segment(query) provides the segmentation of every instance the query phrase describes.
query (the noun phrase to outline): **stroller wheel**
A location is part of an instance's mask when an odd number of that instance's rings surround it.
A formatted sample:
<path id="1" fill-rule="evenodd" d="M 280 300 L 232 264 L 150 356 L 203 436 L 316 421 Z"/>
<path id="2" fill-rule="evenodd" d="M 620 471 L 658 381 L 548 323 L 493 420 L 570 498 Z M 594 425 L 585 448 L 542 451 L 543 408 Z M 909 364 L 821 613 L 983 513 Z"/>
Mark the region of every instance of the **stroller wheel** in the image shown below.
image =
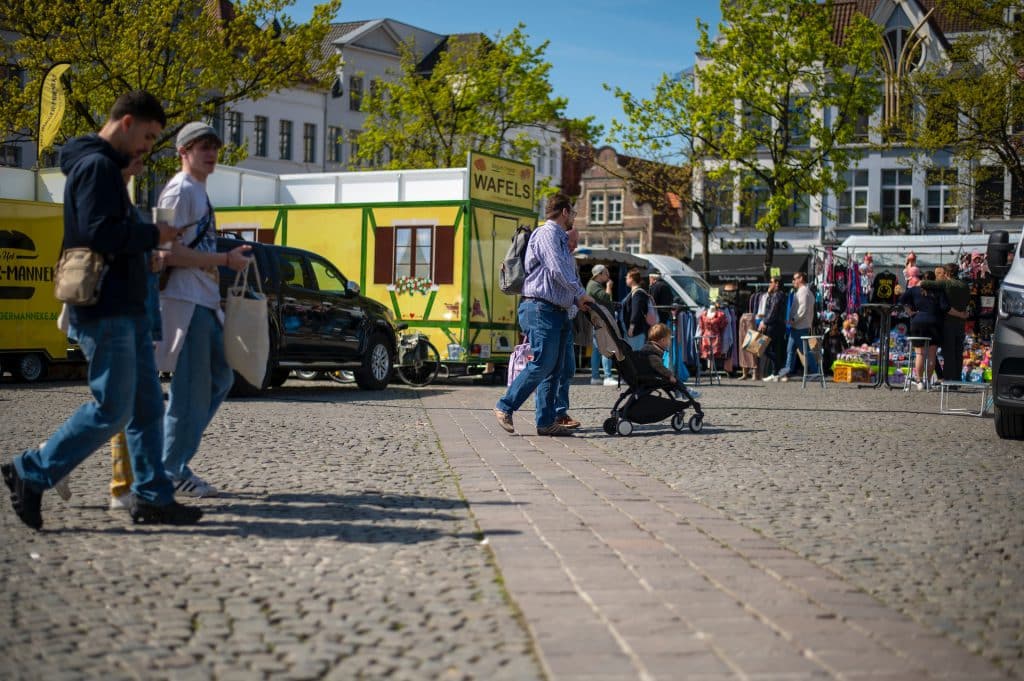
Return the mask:
<path id="1" fill-rule="evenodd" d="M 688 424 L 690 429 L 693 433 L 698 433 L 702 431 L 703 425 L 703 419 L 702 415 L 694 414 L 690 419 Z"/>
<path id="2" fill-rule="evenodd" d="M 633 430 L 633 425 L 630 421 L 626 420 L 620 420 L 617 425 L 617 431 L 619 435 L 624 436 L 628 436 L 632 434 Z"/>
<path id="3" fill-rule="evenodd" d="M 686 426 L 685 414 L 683 412 L 679 412 L 674 414 L 671 420 L 671 425 L 673 429 L 677 432 L 681 432 Z"/>
<path id="4" fill-rule="evenodd" d="M 616 419 L 612 417 L 608 417 L 603 423 L 603 428 L 607 435 L 616 435 Z"/>

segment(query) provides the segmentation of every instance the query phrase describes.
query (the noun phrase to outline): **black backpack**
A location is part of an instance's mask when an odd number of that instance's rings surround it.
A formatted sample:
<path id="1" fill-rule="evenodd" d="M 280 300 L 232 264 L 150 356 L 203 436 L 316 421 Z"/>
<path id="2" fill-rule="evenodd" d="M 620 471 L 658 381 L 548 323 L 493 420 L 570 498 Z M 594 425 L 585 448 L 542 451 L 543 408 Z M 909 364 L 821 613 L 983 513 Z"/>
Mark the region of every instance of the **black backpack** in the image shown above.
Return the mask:
<path id="1" fill-rule="evenodd" d="M 499 287 L 502 292 L 509 295 L 518 295 L 522 293 L 524 282 L 527 274 L 525 264 L 527 247 L 532 232 L 531 228 L 525 225 L 519 225 L 512 238 L 511 243 L 501 264 L 499 274 Z"/>

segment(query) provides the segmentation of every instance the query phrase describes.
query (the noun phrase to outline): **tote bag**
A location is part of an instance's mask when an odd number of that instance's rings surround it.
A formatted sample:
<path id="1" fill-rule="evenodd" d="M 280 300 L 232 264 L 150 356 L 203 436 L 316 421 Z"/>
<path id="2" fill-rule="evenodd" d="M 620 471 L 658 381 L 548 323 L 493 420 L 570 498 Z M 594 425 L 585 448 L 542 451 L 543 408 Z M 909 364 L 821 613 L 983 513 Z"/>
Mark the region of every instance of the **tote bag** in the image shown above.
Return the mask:
<path id="1" fill-rule="evenodd" d="M 766 335 L 761 333 L 754 329 L 749 329 L 746 333 L 744 340 L 741 346 L 743 350 L 759 357 L 764 353 L 772 339 Z"/>
<path id="2" fill-rule="evenodd" d="M 262 290 L 261 281 L 255 259 L 251 257 L 247 266 L 238 272 L 234 283 L 227 291 L 225 306 L 224 341 L 226 358 L 230 366 L 252 386 L 259 388 L 263 386 L 269 354 L 269 328 L 267 299 Z M 249 273 L 251 269 L 253 273 L 254 290 L 248 290 Z"/>

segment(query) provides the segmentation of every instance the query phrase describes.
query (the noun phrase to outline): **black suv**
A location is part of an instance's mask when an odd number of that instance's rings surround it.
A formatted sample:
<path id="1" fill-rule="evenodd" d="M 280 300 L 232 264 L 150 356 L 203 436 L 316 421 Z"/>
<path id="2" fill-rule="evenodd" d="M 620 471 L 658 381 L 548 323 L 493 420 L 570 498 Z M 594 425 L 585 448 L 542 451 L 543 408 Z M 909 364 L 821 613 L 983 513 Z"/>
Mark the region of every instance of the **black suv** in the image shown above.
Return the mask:
<path id="1" fill-rule="evenodd" d="M 218 239 L 218 251 L 225 252 L 245 243 L 251 244 L 269 306 L 270 348 L 267 371 L 263 386 L 252 386 L 236 374 L 234 394 L 251 395 L 283 384 L 292 370 L 334 371 L 344 369 L 353 370 L 358 386 L 364 389 L 379 390 L 388 385 L 396 352 L 396 339 L 392 312 L 381 304 L 360 295 L 359 283 L 346 279 L 339 269 L 322 256 L 296 248 L 249 242 L 223 237 Z M 226 267 L 220 267 L 222 298 L 234 281 L 235 273 Z"/>

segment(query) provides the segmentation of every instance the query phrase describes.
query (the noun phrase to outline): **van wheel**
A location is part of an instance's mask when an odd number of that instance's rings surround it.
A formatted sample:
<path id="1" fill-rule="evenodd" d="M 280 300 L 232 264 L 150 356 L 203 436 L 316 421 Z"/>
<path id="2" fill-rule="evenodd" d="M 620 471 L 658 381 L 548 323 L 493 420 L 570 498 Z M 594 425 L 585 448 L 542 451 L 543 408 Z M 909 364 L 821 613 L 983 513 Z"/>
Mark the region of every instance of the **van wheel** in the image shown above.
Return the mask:
<path id="1" fill-rule="evenodd" d="M 994 416 L 996 431 L 998 436 L 1003 439 L 1021 440 L 1024 439 L 1024 412 L 994 406 Z"/>
<path id="2" fill-rule="evenodd" d="M 40 353 L 27 353 L 19 357 L 13 372 L 18 379 L 25 382 L 35 382 L 42 379 L 46 373 L 46 360 Z"/>
<path id="3" fill-rule="evenodd" d="M 370 339 L 367 351 L 363 358 L 363 366 L 354 372 L 357 385 L 363 390 L 380 390 L 386 387 L 392 372 L 392 357 L 390 345 L 385 337 L 380 334 L 374 334 Z"/>

